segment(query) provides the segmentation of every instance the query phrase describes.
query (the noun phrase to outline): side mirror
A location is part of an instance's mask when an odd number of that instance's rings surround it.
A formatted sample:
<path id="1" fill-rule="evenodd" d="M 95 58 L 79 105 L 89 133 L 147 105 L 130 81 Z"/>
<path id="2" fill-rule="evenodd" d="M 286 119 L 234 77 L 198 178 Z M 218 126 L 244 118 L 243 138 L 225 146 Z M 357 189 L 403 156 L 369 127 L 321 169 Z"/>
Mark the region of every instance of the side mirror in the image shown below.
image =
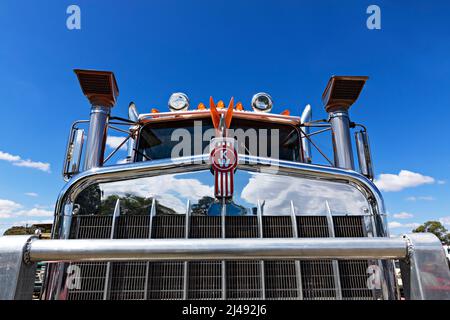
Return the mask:
<path id="1" fill-rule="evenodd" d="M 360 172 L 369 179 L 373 181 L 374 175 L 372 160 L 371 155 L 368 134 L 364 129 L 355 133 L 355 138 Z"/>
<path id="2" fill-rule="evenodd" d="M 64 163 L 63 170 L 63 177 L 66 181 L 76 174 L 80 171 L 81 158 L 84 141 L 84 130 L 77 128 L 72 128 L 67 146 Z"/>
<path id="3" fill-rule="evenodd" d="M 127 163 L 129 163 L 133 162 L 135 152 L 136 142 L 136 135 L 132 135 L 128 141 L 127 148 Z M 128 112 L 129 120 L 133 121 L 134 122 L 138 122 L 139 120 L 139 113 L 136 106 L 134 102 L 130 102 Z M 130 126 L 130 130 L 135 128 L 135 126 Z"/>

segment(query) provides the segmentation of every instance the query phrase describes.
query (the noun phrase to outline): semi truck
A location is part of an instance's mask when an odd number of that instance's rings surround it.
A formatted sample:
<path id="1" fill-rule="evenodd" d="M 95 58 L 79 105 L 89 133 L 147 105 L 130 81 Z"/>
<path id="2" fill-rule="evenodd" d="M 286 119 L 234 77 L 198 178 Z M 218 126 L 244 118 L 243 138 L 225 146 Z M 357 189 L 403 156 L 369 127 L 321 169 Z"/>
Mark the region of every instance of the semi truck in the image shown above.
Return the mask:
<path id="1" fill-rule="evenodd" d="M 399 298 L 393 260 L 399 260 L 405 299 L 450 299 L 450 273 L 441 243 L 433 234 L 406 234 L 400 237 L 391 237 L 387 225 L 387 216 L 382 194 L 374 183 L 374 171 L 366 126 L 350 120 L 350 107 L 356 102 L 368 79 L 362 76 L 331 76 L 321 98 L 328 118 L 313 120 L 310 104 L 297 114 L 288 110 L 278 113 L 272 112 L 274 102 L 269 94 L 262 92 L 255 94 L 251 101 L 223 100 L 206 96 L 204 101 L 191 101 L 185 93 L 177 92 L 169 96 L 168 111 L 155 108 L 141 114 L 134 103 L 128 104 L 128 118 L 111 115 L 120 93 L 114 72 L 76 69 L 75 73 L 83 93 L 91 105 L 90 119 L 74 121 L 70 131 L 62 174 L 66 182 L 57 199 L 51 239 L 45 241 L 36 236 L 5 236 L 0 238 L 0 299 L 31 299 L 33 273 L 38 263 L 47 262 L 41 300 L 133 300 L 188 299 L 394 300 Z M 105 140 L 114 130 L 125 137 L 108 155 Z M 334 154 L 328 156 L 314 140 L 328 133 Z M 125 146 L 127 158 L 111 162 Z M 313 155 L 321 156 L 325 164 L 316 162 Z"/>

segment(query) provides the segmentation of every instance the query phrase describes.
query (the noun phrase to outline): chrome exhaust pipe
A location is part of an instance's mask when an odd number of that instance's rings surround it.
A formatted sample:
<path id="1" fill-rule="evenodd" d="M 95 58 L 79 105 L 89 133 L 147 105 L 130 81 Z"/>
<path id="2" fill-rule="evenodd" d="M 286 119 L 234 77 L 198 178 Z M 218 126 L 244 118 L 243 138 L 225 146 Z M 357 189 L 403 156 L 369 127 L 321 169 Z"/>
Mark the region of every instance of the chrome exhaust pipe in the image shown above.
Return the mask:
<path id="1" fill-rule="evenodd" d="M 102 71 L 84 70 L 76 69 L 74 71 L 78 78 L 82 91 L 90 102 L 92 107 L 91 108 L 90 121 L 86 145 L 86 149 L 84 161 L 84 170 L 103 166 L 105 146 L 107 135 L 107 131 L 110 113 L 112 108 L 115 104 L 119 92 L 114 74 L 108 71 Z"/>
<path id="2" fill-rule="evenodd" d="M 304 128 L 303 126 L 303 131 L 301 139 L 303 154 L 303 161 L 306 163 L 312 163 L 311 145 L 310 141 L 306 136 L 310 134 L 310 128 L 309 126 L 305 126 Z M 304 109 L 301 116 L 301 124 L 303 124 L 311 121 L 312 119 L 312 110 L 311 105 L 307 104 Z"/>
<path id="3" fill-rule="evenodd" d="M 350 76 L 333 76 L 330 79 L 322 97 L 325 108 L 329 115 L 329 121 L 331 125 L 334 155 L 334 164 L 336 167 L 353 170 L 355 169 L 350 134 L 350 121 L 348 111 L 350 107 L 357 99 L 368 77 Z"/>

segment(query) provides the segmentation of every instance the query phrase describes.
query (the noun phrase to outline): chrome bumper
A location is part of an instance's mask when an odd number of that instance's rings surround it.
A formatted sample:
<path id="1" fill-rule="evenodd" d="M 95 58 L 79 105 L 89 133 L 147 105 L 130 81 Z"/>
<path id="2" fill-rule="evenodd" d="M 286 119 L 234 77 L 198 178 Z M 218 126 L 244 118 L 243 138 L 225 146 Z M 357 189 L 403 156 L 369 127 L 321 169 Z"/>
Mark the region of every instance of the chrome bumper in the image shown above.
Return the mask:
<path id="1" fill-rule="evenodd" d="M 266 239 L 197 239 L 166 239 L 162 240 L 148 239 L 104 240 L 41 240 L 28 236 L 5 236 L 0 238 L 0 299 L 31 299 L 34 277 L 30 277 L 38 261 L 76 261 L 165 260 L 200 260 L 207 259 L 234 260 L 259 259 L 263 260 L 278 259 L 294 259 L 298 260 L 318 258 L 341 259 L 401 259 L 402 277 L 407 299 L 450 299 L 450 273 L 443 248 L 438 238 L 431 234 L 409 234 L 397 239 L 381 238 L 360 238 L 346 239 L 340 238 Z"/>

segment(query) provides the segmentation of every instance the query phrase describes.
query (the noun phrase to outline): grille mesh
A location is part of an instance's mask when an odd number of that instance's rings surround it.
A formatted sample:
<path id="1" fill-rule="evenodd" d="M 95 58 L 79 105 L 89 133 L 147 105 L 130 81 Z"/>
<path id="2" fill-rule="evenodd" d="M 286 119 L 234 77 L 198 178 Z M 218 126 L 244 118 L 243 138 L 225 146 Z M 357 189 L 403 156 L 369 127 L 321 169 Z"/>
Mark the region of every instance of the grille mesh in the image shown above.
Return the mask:
<path id="1" fill-rule="evenodd" d="M 188 262 L 188 292 L 187 297 L 190 299 L 220 299 L 222 296 L 222 263 L 219 261 L 194 261 L 192 262 Z M 191 216 L 190 219 L 189 238 L 221 238 L 221 217 L 217 216 L 207 217 L 209 216 Z"/>
<path id="2" fill-rule="evenodd" d="M 160 262 L 111 262 L 109 299 L 181 299 L 185 296 L 189 299 L 221 299 L 224 293 L 227 299 L 297 299 L 301 296 L 305 299 L 336 299 L 336 286 L 332 260 L 308 260 L 299 262 L 300 269 L 296 268 L 296 261 L 228 261 L 224 264 L 220 261 Z M 366 286 L 368 261 L 362 260 L 338 261 L 342 295 L 342 299 L 373 299 L 374 295 Z M 68 289 L 68 300 L 96 300 L 103 299 L 107 262 L 76 263 L 80 267 L 81 289 Z M 73 221 L 71 237 L 81 239 L 97 239 L 110 237 L 112 221 L 112 216 L 76 216 Z M 148 238 L 150 231 L 150 217 L 141 215 L 122 215 L 117 218 L 114 237 L 123 239 L 130 238 Z M 151 238 L 185 238 L 185 215 L 159 215 L 152 218 Z M 226 216 L 224 235 L 228 238 L 260 238 L 257 216 Z M 189 238 L 222 238 L 222 217 L 193 215 L 189 219 Z M 296 216 L 296 225 L 298 237 L 330 237 L 327 216 Z M 294 236 L 291 216 L 262 216 L 263 238 L 289 238 Z M 364 216 L 333 216 L 335 237 L 365 237 Z M 301 287 L 297 280 L 299 269 L 300 270 Z M 221 281 L 223 273 L 226 281 Z M 184 281 L 185 271 L 188 279 Z"/>
<path id="3" fill-rule="evenodd" d="M 264 261 L 266 299 L 295 299 L 299 298 L 297 285 L 295 263 L 294 261 Z M 293 233 L 292 220 L 290 216 L 263 216 L 263 234 L 264 238 L 293 238 Z"/>
<path id="4" fill-rule="evenodd" d="M 228 261 L 225 263 L 226 275 L 226 297 L 229 299 L 262 299 L 262 285 L 261 262 L 252 260 L 250 261 Z M 225 219 L 225 234 L 226 238 L 258 238 L 258 218 L 255 216 L 227 216 Z"/>

